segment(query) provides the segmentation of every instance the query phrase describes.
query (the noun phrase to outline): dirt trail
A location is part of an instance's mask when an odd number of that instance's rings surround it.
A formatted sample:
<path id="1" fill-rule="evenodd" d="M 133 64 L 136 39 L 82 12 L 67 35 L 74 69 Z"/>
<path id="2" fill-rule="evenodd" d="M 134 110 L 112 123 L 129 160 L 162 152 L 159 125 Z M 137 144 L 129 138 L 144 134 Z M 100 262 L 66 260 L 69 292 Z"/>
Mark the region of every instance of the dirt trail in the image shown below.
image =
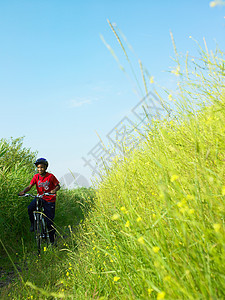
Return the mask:
<path id="1" fill-rule="evenodd" d="M 0 268 L 0 289 L 5 286 L 9 284 L 14 279 L 15 275 L 15 271 L 8 271 L 4 270 L 1 266 Z"/>
<path id="2" fill-rule="evenodd" d="M 0 267 L 0 293 L 2 288 L 6 286 L 12 282 L 14 281 L 14 279 L 19 275 L 13 267 L 8 268 Z M 15 263 L 15 265 L 18 271 L 21 272 L 21 269 L 18 263 Z"/>

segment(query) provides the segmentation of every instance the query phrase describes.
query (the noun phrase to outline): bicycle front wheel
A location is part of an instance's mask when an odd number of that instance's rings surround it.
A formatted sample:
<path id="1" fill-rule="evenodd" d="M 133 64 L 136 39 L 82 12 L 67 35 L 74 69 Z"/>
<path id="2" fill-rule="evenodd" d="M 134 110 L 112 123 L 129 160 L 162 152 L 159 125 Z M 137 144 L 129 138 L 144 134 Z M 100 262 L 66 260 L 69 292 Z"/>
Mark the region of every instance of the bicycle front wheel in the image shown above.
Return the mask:
<path id="1" fill-rule="evenodd" d="M 48 230 L 47 223 L 45 219 L 46 218 L 42 218 L 42 225 L 43 231 L 42 235 L 43 233 L 43 238 L 44 238 L 47 244 L 47 247 L 50 243 L 49 232 Z"/>
<path id="2" fill-rule="evenodd" d="M 38 253 L 39 255 L 41 251 L 41 247 L 42 233 L 42 218 L 40 213 L 37 213 L 36 215 L 36 219 L 35 234 L 36 241 L 37 245 Z"/>

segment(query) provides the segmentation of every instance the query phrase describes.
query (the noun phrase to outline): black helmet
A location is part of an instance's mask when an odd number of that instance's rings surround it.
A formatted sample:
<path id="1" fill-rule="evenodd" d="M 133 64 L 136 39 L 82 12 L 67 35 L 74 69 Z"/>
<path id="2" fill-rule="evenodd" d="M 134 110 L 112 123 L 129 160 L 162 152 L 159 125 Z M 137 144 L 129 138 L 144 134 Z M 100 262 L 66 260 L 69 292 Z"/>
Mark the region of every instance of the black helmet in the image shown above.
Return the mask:
<path id="1" fill-rule="evenodd" d="M 37 166 L 37 165 L 42 164 L 46 165 L 46 169 L 48 166 L 48 161 L 44 158 L 38 158 L 34 164 Z"/>

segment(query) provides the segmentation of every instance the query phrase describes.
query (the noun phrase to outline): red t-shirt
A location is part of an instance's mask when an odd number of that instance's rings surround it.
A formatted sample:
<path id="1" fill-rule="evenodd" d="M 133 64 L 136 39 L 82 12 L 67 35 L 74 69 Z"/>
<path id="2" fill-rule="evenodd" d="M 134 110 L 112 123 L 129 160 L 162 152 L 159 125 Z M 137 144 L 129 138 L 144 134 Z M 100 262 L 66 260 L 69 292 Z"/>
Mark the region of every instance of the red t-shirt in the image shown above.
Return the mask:
<path id="1" fill-rule="evenodd" d="M 59 183 L 59 182 L 53 174 L 46 172 L 45 176 L 43 177 L 39 174 L 35 174 L 30 183 L 32 186 L 36 184 L 36 188 L 39 195 L 41 195 L 44 193 L 48 193 L 56 187 Z M 56 196 L 54 195 L 49 195 L 51 196 L 44 195 L 43 198 L 45 200 L 48 202 L 55 202 L 56 200 Z"/>

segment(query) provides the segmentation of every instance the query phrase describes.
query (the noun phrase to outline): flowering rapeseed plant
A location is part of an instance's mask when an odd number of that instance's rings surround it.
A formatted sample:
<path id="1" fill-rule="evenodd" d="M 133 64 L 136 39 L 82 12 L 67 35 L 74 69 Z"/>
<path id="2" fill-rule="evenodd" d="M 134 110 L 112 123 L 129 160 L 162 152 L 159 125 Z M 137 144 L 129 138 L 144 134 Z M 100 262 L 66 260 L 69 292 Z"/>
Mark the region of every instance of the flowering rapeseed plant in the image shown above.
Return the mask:
<path id="1" fill-rule="evenodd" d="M 121 279 L 119 278 L 121 277 L 115 276 L 113 280 L 115 282 L 116 282 Z"/>
<path id="2" fill-rule="evenodd" d="M 144 244 L 145 243 L 144 238 L 143 236 L 142 236 L 138 238 L 138 241 L 140 244 Z"/>
<path id="3" fill-rule="evenodd" d="M 209 4 L 211 8 L 212 6 L 212 8 L 216 6 L 225 6 L 225 1 L 219 0 L 214 0 L 216 1 L 211 1 Z"/>
<path id="4" fill-rule="evenodd" d="M 154 246 L 152 249 L 154 253 L 158 253 L 160 249 L 158 246 Z"/>
<path id="5" fill-rule="evenodd" d="M 114 221 L 119 219 L 120 217 L 120 215 L 116 213 L 117 214 L 115 214 L 111 217 L 112 218 L 110 219 Z"/>
<path id="6" fill-rule="evenodd" d="M 161 300 L 165 298 L 166 293 L 163 291 L 161 293 L 160 291 L 157 295 L 157 300 Z"/>
<path id="7" fill-rule="evenodd" d="M 176 181 L 179 177 L 179 176 L 174 174 L 174 175 L 171 176 L 171 182 L 172 182 Z"/>
<path id="8" fill-rule="evenodd" d="M 223 186 L 222 189 L 222 195 L 225 196 L 225 186 Z"/>
<path id="9" fill-rule="evenodd" d="M 213 227 L 216 232 L 219 232 L 221 228 L 221 224 L 213 224 Z"/>
<path id="10" fill-rule="evenodd" d="M 128 220 L 125 225 L 126 228 L 129 228 L 130 226 L 130 221 Z"/>

